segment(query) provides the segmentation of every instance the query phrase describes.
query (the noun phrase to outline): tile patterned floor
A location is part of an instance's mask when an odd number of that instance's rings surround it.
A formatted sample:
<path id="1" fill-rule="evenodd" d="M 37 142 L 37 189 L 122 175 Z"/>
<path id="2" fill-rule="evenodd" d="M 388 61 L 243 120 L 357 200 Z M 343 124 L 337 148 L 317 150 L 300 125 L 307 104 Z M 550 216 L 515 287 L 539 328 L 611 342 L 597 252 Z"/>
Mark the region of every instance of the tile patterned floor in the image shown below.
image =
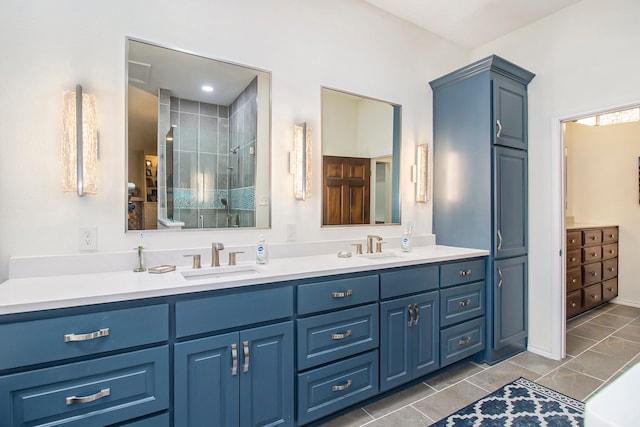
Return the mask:
<path id="1" fill-rule="evenodd" d="M 493 366 L 468 362 L 437 376 L 429 378 L 423 382 L 322 424 L 326 427 L 378 427 L 427 426 L 495 390 L 501 386 L 522 376 L 575 398 L 583 401 L 640 360 L 640 308 L 607 304 L 568 321 L 566 336 L 567 357 L 561 361 L 554 361 L 529 352 L 522 353 Z"/>

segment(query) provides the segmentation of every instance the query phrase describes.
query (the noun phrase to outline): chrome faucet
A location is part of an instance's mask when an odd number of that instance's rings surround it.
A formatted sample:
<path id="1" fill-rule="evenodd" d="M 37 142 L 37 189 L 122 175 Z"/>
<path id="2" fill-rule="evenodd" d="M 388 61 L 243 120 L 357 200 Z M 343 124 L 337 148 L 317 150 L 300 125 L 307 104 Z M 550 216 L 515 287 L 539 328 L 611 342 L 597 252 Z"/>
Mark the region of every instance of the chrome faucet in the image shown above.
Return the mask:
<path id="1" fill-rule="evenodd" d="M 367 253 L 373 253 L 373 240 L 375 239 L 378 241 L 382 240 L 382 237 L 378 235 L 367 235 Z"/>
<path id="2" fill-rule="evenodd" d="M 211 266 L 214 267 L 219 267 L 220 265 L 219 252 L 220 251 L 224 249 L 224 245 L 222 243 L 214 242 L 212 244 L 212 261 Z"/>

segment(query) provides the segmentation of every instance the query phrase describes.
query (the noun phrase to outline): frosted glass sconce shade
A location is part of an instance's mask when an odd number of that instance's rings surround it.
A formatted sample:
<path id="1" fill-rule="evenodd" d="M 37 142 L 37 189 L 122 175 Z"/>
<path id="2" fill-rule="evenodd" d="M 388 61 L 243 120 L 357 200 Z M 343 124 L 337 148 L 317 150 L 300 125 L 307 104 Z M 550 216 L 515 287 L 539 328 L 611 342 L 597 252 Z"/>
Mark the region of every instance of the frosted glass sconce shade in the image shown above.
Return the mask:
<path id="1" fill-rule="evenodd" d="M 428 192 L 429 187 L 428 176 L 428 163 L 429 159 L 428 146 L 423 144 L 417 146 L 416 161 L 416 202 L 421 203 L 426 203 L 429 197 Z"/>
<path id="2" fill-rule="evenodd" d="M 290 163 L 290 171 L 294 176 L 294 195 L 297 200 L 304 200 L 311 196 L 312 176 L 311 160 L 312 150 L 312 134 L 311 130 L 306 123 L 295 125 L 294 132 L 294 150 L 291 154 Z"/>
<path id="3" fill-rule="evenodd" d="M 63 129 L 62 152 L 63 191 L 76 191 L 79 197 L 86 193 L 97 194 L 97 155 L 98 149 L 96 107 L 94 95 L 84 94 L 81 86 L 77 84 L 75 92 L 65 92 L 63 96 Z"/>

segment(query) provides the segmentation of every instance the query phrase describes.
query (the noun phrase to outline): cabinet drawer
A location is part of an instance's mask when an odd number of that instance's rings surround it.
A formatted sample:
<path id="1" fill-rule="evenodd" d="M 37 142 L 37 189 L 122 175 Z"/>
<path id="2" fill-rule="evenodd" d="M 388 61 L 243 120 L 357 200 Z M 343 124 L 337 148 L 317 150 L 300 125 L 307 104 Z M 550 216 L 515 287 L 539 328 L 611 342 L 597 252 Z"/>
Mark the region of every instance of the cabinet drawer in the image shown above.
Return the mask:
<path id="1" fill-rule="evenodd" d="M 378 350 L 371 352 L 316 369 L 303 374 L 298 374 L 298 423 L 302 425 L 332 413 L 373 396 L 378 393 Z"/>
<path id="2" fill-rule="evenodd" d="M 603 301 L 611 299 L 618 295 L 618 285 L 617 278 L 612 279 L 608 280 L 602 282 L 602 297 Z"/>
<path id="3" fill-rule="evenodd" d="M 291 317 L 293 313 L 293 288 L 289 286 L 267 290 L 247 292 L 176 302 L 176 336 L 181 337 L 231 328 L 272 320 Z"/>
<path id="4" fill-rule="evenodd" d="M 379 297 L 378 275 L 369 275 L 368 276 L 340 279 L 306 284 L 298 286 L 298 294 L 297 298 L 298 306 L 298 314 L 302 315 L 322 311 L 339 309 L 365 303 L 377 301 Z"/>
<path id="5" fill-rule="evenodd" d="M 81 420 L 83 425 L 108 425 L 166 409 L 169 405 L 169 385 L 168 346 L 143 350 L 76 363 L 0 377 L 0 413 L 5 415 L 6 426 L 71 424 L 75 421 Z"/>
<path id="6" fill-rule="evenodd" d="M 601 244 L 602 240 L 602 230 L 598 229 L 594 229 L 590 230 L 583 230 L 583 245 L 586 246 L 597 245 Z"/>
<path id="7" fill-rule="evenodd" d="M 581 288 L 582 284 L 582 279 L 581 268 L 569 270 L 568 269 L 566 279 L 566 286 L 567 292 L 573 291 Z"/>
<path id="8" fill-rule="evenodd" d="M 379 344 L 379 313 L 378 304 L 371 304 L 366 306 L 353 308 L 297 320 L 298 369 L 302 370 L 376 348 Z"/>
<path id="9" fill-rule="evenodd" d="M 582 245 L 582 235 L 581 231 L 567 231 L 566 236 L 566 246 L 567 250 L 571 249 L 580 248 Z"/>
<path id="10" fill-rule="evenodd" d="M 169 327 L 168 305 L 162 304 L 145 307 L 107 311 L 0 325 L 0 342 L 10 346 L 11 351 L 0 351 L 0 369 L 5 369 L 95 354 L 119 349 L 165 341 L 168 339 Z"/>
<path id="11" fill-rule="evenodd" d="M 380 289 L 381 299 L 383 299 L 431 290 L 437 289 L 439 285 L 439 266 L 425 266 L 413 268 L 405 268 L 393 271 L 380 273 Z"/>
<path id="12" fill-rule="evenodd" d="M 602 280 L 607 280 L 617 276 L 617 258 L 613 259 L 610 259 L 602 262 Z"/>
<path id="13" fill-rule="evenodd" d="M 587 264 L 582 267 L 583 285 L 588 285 L 593 283 L 600 282 L 602 277 L 602 262 L 595 262 L 597 263 Z"/>
<path id="14" fill-rule="evenodd" d="M 440 326 L 447 326 L 485 314 L 485 281 L 443 289 L 440 292 Z"/>
<path id="15" fill-rule="evenodd" d="M 596 306 L 602 302 L 602 287 L 600 283 L 588 286 L 582 289 L 583 295 L 583 306 L 587 309 Z"/>
<path id="16" fill-rule="evenodd" d="M 581 312 L 582 310 L 582 291 L 579 289 L 568 293 L 566 297 L 566 311 L 567 319 Z"/>
<path id="17" fill-rule="evenodd" d="M 602 230 L 603 235 L 602 236 L 602 242 L 604 243 L 608 243 L 617 242 L 618 240 L 618 228 L 616 227 L 612 227 L 610 228 L 606 228 Z"/>
<path id="18" fill-rule="evenodd" d="M 462 324 L 450 327 L 440 331 L 440 352 L 441 366 L 443 367 L 479 352 L 485 348 L 485 318 L 481 317 Z"/>
<path id="19" fill-rule="evenodd" d="M 151 417 L 141 420 L 129 423 L 126 423 L 121 426 L 126 427 L 170 427 L 170 418 L 168 412 L 163 414 Z"/>
<path id="20" fill-rule="evenodd" d="M 445 287 L 484 280 L 485 276 L 485 259 L 473 259 L 442 265 L 440 268 L 440 286 Z"/>
<path id="21" fill-rule="evenodd" d="M 602 259 L 606 260 L 614 258 L 618 256 L 618 247 L 617 243 L 613 243 L 611 244 L 603 245 L 602 248 Z"/>
<path id="22" fill-rule="evenodd" d="M 567 251 L 567 258 L 566 260 L 567 268 L 577 267 L 580 266 L 581 262 L 581 249 L 573 249 L 575 250 L 571 250 Z"/>
<path id="23" fill-rule="evenodd" d="M 601 260 L 602 258 L 602 246 L 592 246 L 590 247 L 586 247 L 582 249 L 582 263 L 589 263 Z"/>

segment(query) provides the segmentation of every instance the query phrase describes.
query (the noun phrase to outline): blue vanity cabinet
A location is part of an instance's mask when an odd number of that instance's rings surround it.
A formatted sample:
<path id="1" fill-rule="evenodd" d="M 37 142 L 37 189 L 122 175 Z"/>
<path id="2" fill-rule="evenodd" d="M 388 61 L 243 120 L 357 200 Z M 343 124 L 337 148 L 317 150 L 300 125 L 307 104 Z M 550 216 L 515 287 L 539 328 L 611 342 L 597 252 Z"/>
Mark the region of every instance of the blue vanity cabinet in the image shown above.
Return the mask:
<path id="1" fill-rule="evenodd" d="M 497 260 L 493 261 L 494 277 L 494 283 L 492 287 L 493 306 L 500 308 L 493 311 L 493 348 L 503 352 L 509 352 L 511 347 L 524 340 L 527 335 L 527 294 L 528 290 L 527 281 L 527 256 Z"/>
<path id="2" fill-rule="evenodd" d="M 526 349 L 526 334 L 510 334 L 506 341 L 496 336 L 495 318 L 507 323 L 521 324 L 520 320 L 526 313 L 526 293 L 521 285 L 520 291 L 525 300 L 515 308 L 497 304 L 500 291 L 497 287 L 499 271 L 493 262 L 526 256 L 528 252 L 527 225 L 527 147 L 527 86 L 534 74 L 500 57 L 493 55 L 430 82 L 433 92 L 434 151 L 433 194 L 433 229 L 438 244 L 490 250 L 490 256 L 486 271 L 487 288 L 486 299 L 486 331 L 488 344 L 484 356 L 485 362 L 494 363 Z"/>
<path id="3" fill-rule="evenodd" d="M 380 273 L 381 296 L 389 298 L 380 302 L 380 390 L 385 391 L 434 371 L 440 367 L 439 358 L 439 320 L 438 265 L 425 267 L 407 268 Z"/>

